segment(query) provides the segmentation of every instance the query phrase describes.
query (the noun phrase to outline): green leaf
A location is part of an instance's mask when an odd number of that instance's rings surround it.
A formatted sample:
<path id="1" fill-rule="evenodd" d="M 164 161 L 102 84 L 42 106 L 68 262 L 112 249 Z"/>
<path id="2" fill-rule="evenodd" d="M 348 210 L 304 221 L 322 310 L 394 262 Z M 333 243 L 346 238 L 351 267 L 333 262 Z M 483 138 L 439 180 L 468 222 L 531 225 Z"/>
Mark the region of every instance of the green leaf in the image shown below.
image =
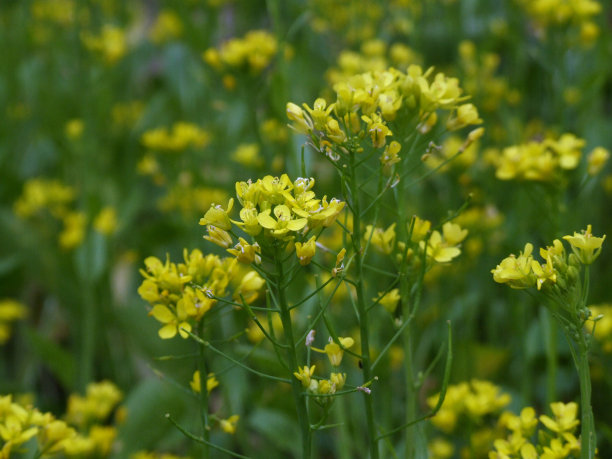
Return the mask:
<path id="1" fill-rule="evenodd" d="M 77 250 L 75 254 L 75 262 L 79 276 L 82 280 L 88 280 L 94 283 L 103 274 L 107 263 L 107 244 L 105 236 L 95 231 L 90 231 L 82 245 Z"/>
<path id="2" fill-rule="evenodd" d="M 26 338 L 33 351 L 45 364 L 58 379 L 66 388 L 73 388 L 75 383 L 76 367 L 76 363 L 73 355 L 58 345 L 58 344 L 30 328 L 24 328 Z"/>
<path id="3" fill-rule="evenodd" d="M 301 452 L 300 447 L 300 442 L 295 440 L 301 437 L 298 427 L 292 419 L 283 412 L 275 410 L 262 408 L 255 411 L 250 415 L 248 420 L 250 428 L 265 436 L 269 441 L 275 445 L 275 449 L 282 449 L 291 452 L 291 457 L 299 457 Z"/>

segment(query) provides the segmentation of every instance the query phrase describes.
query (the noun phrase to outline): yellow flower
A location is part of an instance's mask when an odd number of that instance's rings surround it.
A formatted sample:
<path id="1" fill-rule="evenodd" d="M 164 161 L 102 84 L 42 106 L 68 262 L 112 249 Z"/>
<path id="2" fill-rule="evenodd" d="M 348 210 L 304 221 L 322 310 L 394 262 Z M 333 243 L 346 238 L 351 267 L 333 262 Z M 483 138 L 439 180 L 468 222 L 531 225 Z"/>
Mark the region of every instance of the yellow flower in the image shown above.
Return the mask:
<path id="1" fill-rule="evenodd" d="M 536 282 L 536 278 L 532 271 L 532 263 L 533 259 L 531 255 L 534 246 L 530 243 L 527 243 L 523 252 L 522 251 L 517 259 L 513 254 L 503 260 L 496 268 L 491 271 L 495 282 L 502 283 L 507 283 L 511 288 L 522 289 L 532 287 Z"/>
<path id="2" fill-rule="evenodd" d="M 177 38 L 182 34 L 183 26 L 181 21 L 177 14 L 170 10 L 162 10 L 159 14 L 151 28 L 149 34 L 149 36 L 152 42 L 158 44 Z"/>
<path id="3" fill-rule="evenodd" d="M 473 104 L 469 103 L 467 104 L 463 104 L 457 107 L 457 112 L 455 117 L 450 118 L 447 122 L 447 127 L 450 131 L 457 130 L 469 125 L 481 124 L 483 119 L 480 119 L 477 108 Z"/>
<path id="4" fill-rule="evenodd" d="M 312 236 L 308 241 L 304 243 L 296 242 L 295 245 L 296 254 L 299 260 L 299 263 L 303 266 L 308 265 L 315 254 L 316 246 L 316 236 Z"/>
<path id="5" fill-rule="evenodd" d="M 238 146 L 236 150 L 232 153 L 231 158 L 234 161 L 245 167 L 254 167 L 254 168 L 262 166 L 264 162 L 263 158 L 260 155 L 260 149 L 258 144 L 253 143 L 249 144 L 242 144 Z"/>
<path id="6" fill-rule="evenodd" d="M 40 444 L 40 450 L 49 455 L 55 454 L 61 452 L 64 448 L 66 442 L 70 439 L 76 436 L 76 431 L 65 422 L 60 420 L 54 420 L 41 427 L 38 435 L 38 439 Z"/>
<path id="7" fill-rule="evenodd" d="M 231 229 L 232 225 L 229 215 L 233 207 L 234 199 L 231 197 L 228 203 L 227 209 L 223 209 L 221 205 L 212 204 L 210 208 L 200 220 L 199 225 L 203 226 L 208 225 L 212 225 L 227 231 Z"/>
<path id="8" fill-rule="evenodd" d="M 518 416 L 510 412 L 503 412 L 499 419 L 499 424 L 506 427 L 510 430 L 519 432 L 523 437 L 529 437 L 533 434 L 538 422 L 535 411 L 532 407 L 524 407 Z"/>
<path id="9" fill-rule="evenodd" d="M 597 175 L 603 168 L 606 164 L 610 156 L 608 150 L 602 147 L 597 147 L 588 155 L 587 160 L 588 174 L 592 176 Z"/>
<path id="10" fill-rule="evenodd" d="M 570 453 L 571 449 L 569 444 L 564 444 L 559 438 L 553 438 L 548 446 L 544 446 L 541 454 L 539 459 L 563 459 L 567 457 Z"/>
<path id="11" fill-rule="evenodd" d="M 478 417 L 498 411 L 508 405 L 511 401 L 510 395 L 501 391 L 499 387 L 487 381 L 479 380 L 471 380 L 472 392 L 465 397 L 464 404 L 467 412 Z"/>
<path id="12" fill-rule="evenodd" d="M 428 445 L 428 451 L 431 459 L 447 459 L 453 456 L 454 450 L 453 444 L 449 442 L 442 438 L 439 437 L 432 440 Z"/>
<path id="13" fill-rule="evenodd" d="M 521 459 L 538 459 L 538 454 L 536 449 L 534 445 L 530 443 L 525 443 L 525 444 L 521 446 L 520 453 L 520 455 Z"/>
<path id="14" fill-rule="evenodd" d="M 540 290 L 542 286 L 546 281 L 550 281 L 552 283 L 556 283 L 557 276 L 556 271 L 553 266 L 552 257 L 548 256 L 546 259 L 546 264 L 541 264 L 534 260 L 532 260 L 531 266 L 534 273 L 537 279 L 536 281 L 537 289 Z"/>
<path id="15" fill-rule="evenodd" d="M 80 245 L 85 237 L 85 232 L 87 221 L 85 214 L 81 212 L 70 212 L 63 218 L 64 228 L 59 236 L 59 242 L 61 247 L 68 250 L 72 249 Z"/>
<path id="16" fill-rule="evenodd" d="M 449 247 L 447 243 L 442 239 L 442 235 L 437 231 L 434 231 L 431 235 L 428 242 L 426 252 L 428 257 L 439 263 L 447 263 L 461 254 L 461 250 L 456 247 Z M 419 242 L 422 251 L 425 245 L 425 241 L 421 241 Z"/>
<path id="17" fill-rule="evenodd" d="M 354 340 L 349 337 L 339 337 L 338 340 L 340 344 L 333 342 L 328 343 L 323 350 L 312 347 L 312 349 L 318 352 L 326 353 L 330 361 L 333 366 L 339 366 L 341 362 L 343 357 L 344 349 L 348 349 L 354 344 Z"/>
<path id="18" fill-rule="evenodd" d="M 220 425 L 222 429 L 225 433 L 231 434 L 235 434 L 236 426 L 239 420 L 239 415 L 233 415 L 228 418 L 229 419 L 224 419 L 220 421 Z"/>
<path id="19" fill-rule="evenodd" d="M 306 110 L 309 114 L 314 124 L 314 128 L 320 131 L 324 131 L 326 127 L 327 123 L 330 118 L 330 114 L 334 107 L 334 104 L 327 105 L 326 101 L 322 98 L 315 99 L 315 101 L 312 108 L 305 104 L 303 105 Z"/>
<path id="20" fill-rule="evenodd" d="M 7 342 L 11 335 L 10 322 L 26 317 L 28 310 L 23 304 L 11 299 L 0 300 L 0 345 L 1 345 Z"/>
<path id="21" fill-rule="evenodd" d="M 344 267 L 344 263 L 343 263 L 346 252 L 346 248 L 342 248 L 338 254 L 337 254 L 335 266 L 332 270 L 332 277 L 334 277 L 339 273 L 343 271 Z"/>
<path id="22" fill-rule="evenodd" d="M 178 332 L 182 338 L 186 339 L 190 335 L 186 332 L 191 332 L 192 328 L 188 321 L 188 315 L 183 302 L 179 302 L 176 308 L 176 312 L 174 312 L 168 307 L 162 304 L 155 305 L 149 314 L 164 325 L 158 332 L 158 335 L 163 339 L 169 339 L 174 337 Z"/>
<path id="23" fill-rule="evenodd" d="M 335 386 L 333 384 L 330 380 L 319 380 L 316 389 L 316 393 L 321 394 L 334 394 L 336 390 Z"/>
<path id="24" fill-rule="evenodd" d="M 190 382 L 190 386 L 193 391 L 199 393 L 201 390 L 201 382 L 200 373 L 197 369 L 194 373 Z M 214 373 L 208 373 L 206 382 L 207 392 L 210 393 L 213 389 L 219 385 L 219 381 L 215 377 Z"/>
<path id="25" fill-rule="evenodd" d="M 78 119 L 72 119 L 67 122 L 65 126 L 65 132 L 67 137 L 74 140 L 80 138 L 84 130 L 84 124 L 82 120 L 77 118 Z"/>
<path id="26" fill-rule="evenodd" d="M 370 117 L 363 115 L 362 119 L 367 125 L 367 131 L 370 135 L 372 143 L 375 148 L 382 148 L 386 143 L 386 137 L 393 135 L 391 131 L 384 122 L 379 115 L 374 113 Z"/>
<path id="27" fill-rule="evenodd" d="M 540 416 L 540 422 L 546 426 L 550 430 L 557 433 L 573 432 L 580 422 L 577 418 L 578 405 L 573 402 L 566 404 L 562 402 L 556 402 L 550 404 L 551 409 L 555 418 L 554 420 L 548 416 L 544 415 Z"/>
<path id="28" fill-rule="evenodd" d="M 449 245 L 454 246 L 460 243 L 467 237 L 468 233 L 468 229 L 463 229 L 457 224 L 451 222 L 447 222 L 442 226 L 444 241 Z"/>
<path id="29" fill-rule="evenodd" d="M 208 234 L 202 237 L 203 238 L 223 248 L 227 248 L 231 245 L 233 241 L 230 234 L 226 231 L 217 227 L 212 225 L 206 226 Z"/>
<path id="30" fill-rule="evenodd" d="M 325 195 L 316 208 L 308 211 L 308 221 L 311 228 L 316 228 L 320 226 L 327 227 L 331 226 L 335 221 L 337 217 L 344 207 L 346 203 L 335 198 L 332 198 L 328 203 L 327 198 Z"/>
<path id="31" fill-rule="evenodd" d="M 240 211 L 239 215 L 242 221 L 240 222 L 232 220 L 233 223 L 239 226 L 248 234 L 252 236 L 256 236 L 262 231 L 262 227 L 259 223 L 257 216 L 258 216 L 258 210 L 254 207 L 243 207 Z"/>
<path id="32" fill-rule="evenodd" d="M 261 249 L 257 242 L 251 245 L 246 240 L 239 236 L 239 242 L 232 249 L 228 248 L 226 251 L 233 255 L 237 258 L 239 262 L 246 264 L 254 263 L 258 264 L 261 263 Z"/>
<path id="33" fill-rule="evenodd" d="M 117 216 L 116 211 L 113 207 L 107 206 L 101 210 L 94 220 L 93 225 L 95 230 L 102 234 L 107 235 L 114 233 L 117 228 Z"/>
<path id="34" fill-rule="evenodd" d="M 570 244 L 574 253 L 583 264 L 588 265 L 594 262 L 599 255 L 602 249 L 602 245 L 606 237 L 606 234 L 602 237 L 594 237 L 591 232 L 591 225 L 588 225 L 586 230 L 583 230 L 582 233 L 576 233 L 575 231 L 573 236 L 564 236 L 563 239 L 567 240 Z"/>
<path id="35" fill-rule="evenodd" d="M 257 219 L 259 223 L 263 228 L 268 229 L 273 236 L 278 238 L 282 238 L 286 236 L 289 231 L 298 231 L 304 228 L 308 221 L 306 218 L 302 218 L 292 219 L 292 214 L 290 209 L 286 205 L 282 204 L 274 206 L 274 214 L 276 220 L 270 216 L 271 210 L 270 208 L 258 214 Z"/>
<path id="36" fill-rule="evenodd" d="M 381 298 L 380 298 L 379 302 L 389 313 L 393 314 L 397 307 L 401 298 L 399 294 L 399 289 L 395 288 L 388 292 Z M 379 296 L 383 293 L 381 292 Z M 376 298 L 373 299 L 376 300 Z"/>
<path id="37" fill-rule="evenodd" d="M 394 248 L 396 235 L 395 230 L 396 223 L 392 223 L 385 231 L 381 228 L 375 228 L 371 225 L 367 225 L 364 235 L 364 239 L 366 242 L 370 241 L 375 248 L 379 249 L 383 254 L 390 255 Z"/>
<path id="38" fill-rule="evenodd" d="M 333 388 L 334 386 L 334 393 L 336 390 L 340 390 L 344 387 L 346 380 L 346 373 L 331 373 L 330 378 L 330 383 L 331 381 Z"/>
<path id="39" fill-rule="evenodd" d="M 306 366 L 298 368 L 298 371 L 293 373 L 297 379 L 301 381 L 303 387 L 306 388 L 310 387 L 312 377 L 315 371 L 315 364 L 310 367 Z"/>
<path id="40" fill-rule="evenodd" d="M 418 242 L 423 240 L 426 236 L 430 230 L 431 226 L 431 222 L 427 220 L 424 220 L 415 215 L 413 218 L 414 222 L 412 230 L 411 239 L 412 242 Z"/>
<path id="41" fill-rule="evenodd" d="M 259 180 L 255 186 L 259 186 L 260 194 L 261 192 L 260 200 L 269 202 L 270 205 L 283 204 L 285 203 L 289 192 L 293 189 L 294 185 L 287 174 L 283 174 L 279 177 L 269 175 Z M 257 201 L 253 200 L 251 201 L 255 202 Z"/>
<path id="42" fill-rule="evenodd" d="M 101 456 L 106 457 L 110 454 L 114 441 L 117 435 L 117 429 L 113 426 L 107 426 L 93 425 L 89 432 L 89 439 L 92 443 L 93 449 L 95 449 Z M 69 447 L 67 444 L 66 448 L 68 451 Z"/>
<path id="43" fill-rule="evenodd" d="M 107 64 L 112 65 L 123 57 L 127 51 L 126 33 L 120 28 L 106 23 L 103 27 L 99 35 L 94 35 L 90 33 L 86 32 L 82 34 L 81 38 L 86 48 L 101 55 Z"/>
<path id="44" fill-rule="evenodd" d="M 239 285 L 235 289 L 233 297 L 238 300 L 242 296 L 247 303 L 250 304 L 258 298 L 260 291 L 265 284 L 265 280 L 255 271 L 250 271 L 244 275 L 240 281 Z"/>
<path id="45" fill-rule="evenodd" d="M 65 212 L 66 207 L 75 197 L 75 192 L 73 188 L 63 184 L 57 180 L 49 180 L 37 178 L 26 181 L 22 194 L 15 203 L 14 208 L 15 213 L 20 217 L 25 218 L 32 216 L 44 208 L 48 208 L 53 215 L 62 216 Z"/>
<path id="46" fill-rule="evenodd" d="M 295 123 L 290 126 L 295 130 L 300 133 L 307 134 L 312 130 L 313 126 L 312 121 L 304 112 L 299 106 L 293 103 L 289 102 L 286 107 L 286 112 L 288 119 Z"/>

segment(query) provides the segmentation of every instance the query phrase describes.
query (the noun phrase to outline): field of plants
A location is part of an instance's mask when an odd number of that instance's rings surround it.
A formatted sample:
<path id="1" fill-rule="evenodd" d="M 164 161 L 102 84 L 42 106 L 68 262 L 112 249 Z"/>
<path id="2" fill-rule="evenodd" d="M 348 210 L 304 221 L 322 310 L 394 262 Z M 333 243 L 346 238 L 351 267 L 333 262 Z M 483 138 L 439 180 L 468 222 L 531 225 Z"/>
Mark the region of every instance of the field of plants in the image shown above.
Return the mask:
<path id="1" fill-rule="evenodd" d="M 545 459 L 612 457 L 612 269 L 606 237 L 612 230 L 612 4 L 599 0 L 1 0 L 0 9 L 0 459 L 77 458 L 173 459 L 178 458 L 320 458 Z"/>

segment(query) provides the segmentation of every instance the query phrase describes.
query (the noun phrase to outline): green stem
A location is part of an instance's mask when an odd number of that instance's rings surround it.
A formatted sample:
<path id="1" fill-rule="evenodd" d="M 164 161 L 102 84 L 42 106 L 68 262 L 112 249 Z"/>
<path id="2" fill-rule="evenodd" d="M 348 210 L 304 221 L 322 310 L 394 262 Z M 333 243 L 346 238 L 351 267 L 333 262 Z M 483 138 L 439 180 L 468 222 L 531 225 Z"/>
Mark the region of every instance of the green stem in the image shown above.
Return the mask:
<path id="1" fill-rule="evenodd" d="M 337 411 L 339 424 L 339 448 L 337 451 L 338 459 L 351 459 L 351 446 L 352 442 L 347 425 L 348 418 L 346 400 L 344 397 L 336 397 L 335 402 L 338 407 Z"/>
<path id="2" fill-rule="evenodd" d="M 586 341 L 586 337 L 582 335 L 579 347 L 578 364 L 578 369 L 580 386 L 581 400 L 581 459 L 591 459 L 595 457 L 596 443 L 596 434 L 595 430 L 594 419 L 591 402 L 591 386 L 590 371 L 588 359 L 588 345 Z"/>
<path id="3" fill-rule="evenodd" d="M 399 270 L 399 281 L 400 296 L 402 299 L 402 312 L 405 323 L 405 327 L 403 335 L 404 366 L 406 383 L 405 416 L 406 424 L 408 425 L 405 431 L 405 457 L 408 459 L 415 457 L 416 452 L 415 443 L 416 425 L 411 423 L 417 416 L 417 392 L 414 370 L 413 347 L 412 341 L 413 337 L 412 317 L 416 310 L 417 305 L 410 301 L 410 296 L 411 287 L 407 271 L 408 265 L 406 258 L 406 254 L 404 251 Z M 409 242 L 408 237 L 407 230 L 409 222 L 406 216 L 406 200 L 407 190 L 403 181 L 400 182 L 401 187 L 396 192 L 396 197 L 398 216 L 398 240 Z"/>
<path id="4" fill-rule="evenodd" d="M 198 368 L 200 376 L 200 415 L 202 427 L 202 437 L 204 441 L 202 444 L 202 459 L 208 459 L 210 454 L 209 447 L 209 435 L 210 435 L 208 410 L 207 369 L 205 359 L 205 345 L 199 345 Z M 198 331 L 198 335 L 203 341 L 204 325 L 204 320 L 202 319 L 199 324 Z"/>
<path id="5" fill-rule="evenodd" d="M 285 337 L 289 348 L 287 353 L 289 362 L 289 377 L 291 381 L 293 397 L 297 412 L 302 438 L 302 459 L 311 459 L 311 449 L 312 445 L 310 424 L 306 400 L 303 396 L 301 382 L 291 373 L 298 370 L 298 363 L 297 352 L 289 306 L 286 299 L 285 289 L 281 287 L 285 282 L 281 251 L 277 248 L 275 252 L 275 258 L 277 279 L 277 292 L 278 304 Z"/>
<path id="6" fill-rule="evenodd" d="M 93 365 L 95 349 L 96 321 L 96 311 L 95 296 L 93 290 L 95 285 L 89 279 L 85 279 L 83 289 L 83 303 L 80 360 L 78 388 L 83 394 L 88 383 L 92 382 L 93 376 Z"/>
<path id="7" fill-rule="evenodd" d="M 359 318 L 362 364 L 363 377 L 364 381 L 371 381 L 371 375 L 369 337 L 369 330 L 366 303 L 364 291 L 363 260 L 363 256 L 361 242 L 361 221 L 359 191 L 359 187 L 356 176 L 355 157 L 355 153 L 350 151 L 349 158 L 350 188 L 351 200 L 351 207 L 353 211 L 353 229 L 352 242 L 354 253 L 354 259 L 356 275 L 357 280 L 355 285 L 357 298 L 357 310 Z M 372 394 L 368 394 L 364 392 L 363 396 L 365 407 L 371 459 L 378 459 L 379 455 L 378 450 L 378 444 L 374 420 Z"/>
<path id="8" fill-rule="evenodd" d="M 410 323 L 406 328 L 403 341 L 404 347 L 404 360 L 406 383 L 406 398 L 405 402 L 406 420 L 407 422 L 416 418 L 416 398 L 415 393 L 416 383 L 414 375 L 412 352 L 412 328 Z M 405 455 L 406 459 L 414 457 L 415 449 L 415 425 L 411 425 L 406 428 L 405 435 L 406 446 L 405 447 Z"/>
<path id="9" fill-rule="evenodd" d="M 558 364 L 558 348 L 557 344 L 558 340 L 558 326 L 557 322 L 548 310 L 542 310 L 542 317 L 544 320 L 546 343 L 547 375 L 547 393 L 546 398 L 548 407 L 549 405 L 557 400 L 556 391 L 556 384 Z"/>

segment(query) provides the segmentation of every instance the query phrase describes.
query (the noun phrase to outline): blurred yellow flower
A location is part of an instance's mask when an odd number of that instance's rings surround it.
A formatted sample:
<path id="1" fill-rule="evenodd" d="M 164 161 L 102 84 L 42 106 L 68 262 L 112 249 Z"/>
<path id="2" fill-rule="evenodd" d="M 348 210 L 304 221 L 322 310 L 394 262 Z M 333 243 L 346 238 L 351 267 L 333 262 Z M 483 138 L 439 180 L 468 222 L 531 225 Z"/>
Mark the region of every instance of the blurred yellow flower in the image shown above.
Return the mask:
<path id="1" fill-rule="evenodd" d="M 65 133 L 68 138 L 75 140 L 81 137 L 85 127 L 83 121 L 80 119 L 70 119 L 65 125 Z"/>
<path id="2" fill-rule="evenodd" d="M 102 234 L 107 235 L 113 234 L 117 228 L 117 216 L 115 208 L 110 206 L 107 206 L 101 210 L 94 220 L 93 225 L 94 229 Z"/>
<path id="3" fill-rule="evenodd" d="M 234 434 L 236 430 L 236 427 L 240 417 L 239 415 L 233 415 L 229 417 L 230 418 L 220 420 L 220 425 L 222 430 L 226 433 L 230 434 Z"/>
<path id="4" fill-rule="evenodd" d="M 200 373 L 197 369 L 194 373 L 190 382 L 190 386 L 193 391 L 197 393 L 201 392 L 201 382 Z M 206 383 L 207 392 L 210 393 L 215 387 L 219 386 L 219 382 L 216 378 L 214 373 L 208 373 Z"/>

